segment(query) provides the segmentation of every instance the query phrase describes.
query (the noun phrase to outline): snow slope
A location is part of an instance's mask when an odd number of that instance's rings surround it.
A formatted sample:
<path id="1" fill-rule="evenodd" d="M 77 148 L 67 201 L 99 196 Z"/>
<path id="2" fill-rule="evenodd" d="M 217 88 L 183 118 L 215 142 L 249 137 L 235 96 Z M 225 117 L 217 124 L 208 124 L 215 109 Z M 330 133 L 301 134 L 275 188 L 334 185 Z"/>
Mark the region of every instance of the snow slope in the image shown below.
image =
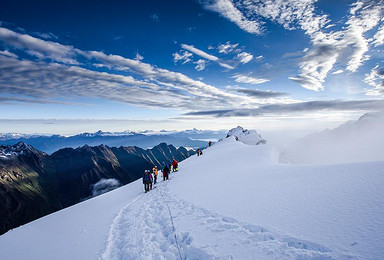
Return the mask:
<path id="1" fill-rule="evenodd" d="M 145 194 L 140 180 L 33 222 L 0 236 L 1 259 L 384 259 L 384 217 L 384 162 L 374 162 L 319 166 L 285 165 L 277 164 L 273 158 L 274 150 L 267 145 L 245 145 L 231 137 L 206 149 L 203 156 L 193 156 L 180 163 L 179 172 L 172 173 L 169 181 L 158 183 L 155 189 Z"/>
<path id="2" fill-rule="evenodd" d="M 296 164 L 315 164 L 346 163 L 370 161 L 380 161 L 384 160 L 384 139 L 382 136 L 384 132 L 384 112 L 377 112 L 375 113 L 369 113 L 365 114 L 355 121 L 349 121 L 332 130 L 326 130 L 322 132 L 309 135 L 293 142 L 287 146 L 282 154 L 281 161 Z"/>

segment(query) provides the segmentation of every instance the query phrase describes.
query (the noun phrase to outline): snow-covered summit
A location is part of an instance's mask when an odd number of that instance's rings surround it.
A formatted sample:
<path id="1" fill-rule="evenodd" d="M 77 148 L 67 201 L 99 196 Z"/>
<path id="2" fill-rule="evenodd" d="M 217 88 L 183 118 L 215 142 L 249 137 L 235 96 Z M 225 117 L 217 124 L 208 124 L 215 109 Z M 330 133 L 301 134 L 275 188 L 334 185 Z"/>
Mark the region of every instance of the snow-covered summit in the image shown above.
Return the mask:
<path id="1" fill-rule="evenodd" d="M 88 132 L 80 134 L 77 136 L 88 137 L 96 137 L 119 136 L 127 136 L 137 134 L 134 132 L 130 131 L 116 132 L 105 132 L 101 130 L 98 131 L 93 133 L 88 133 Z"/>
<path id="2" fill-rule="evenodd" d="M 249 130 L 245 129 L 240 126 L 237 127 L 230 130 L 229 131 L 226 137 L 228 137 L 227 138 L 231 136 L 235 137 L 236 140 L 239 141 L 243 142 L 245 144 L 252 145 L 265 144 L 266 142 L 266 140 L 262 139 L 260 135 L 261 134 L 258 134 L 256 130 Z"/>
<path id="3" fill-rule="evenodd" d="M 30 145 L 27 144 L 21 141 L 14 145 L 0 145 L 0 158 L 5 158 L 22 155 L 23 154 L 36 153 L 40 153 L 40 152 Z"/>

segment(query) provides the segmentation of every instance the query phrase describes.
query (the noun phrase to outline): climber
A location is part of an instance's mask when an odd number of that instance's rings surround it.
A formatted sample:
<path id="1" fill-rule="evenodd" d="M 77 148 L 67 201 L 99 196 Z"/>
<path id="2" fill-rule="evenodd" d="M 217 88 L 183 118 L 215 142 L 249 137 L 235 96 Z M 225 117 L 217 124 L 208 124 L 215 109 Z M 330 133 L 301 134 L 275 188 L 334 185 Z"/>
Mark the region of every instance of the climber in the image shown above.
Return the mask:
<path id="1" fill-rule="evenodd" d="M 152 170 L 154 177 L 154 184 L 158 183 L 157 182 L 158 170 L 157 166 L 154 166 L 154 168 Z"/>
<path id="2" fill-rule="evenodd" d="M 164 167 L 162 171 L 163 175 L 163 181 L 168 180 L 169 176 L 170 169 L 169 168 L 167 164 L 164 164 Z"/>
<path id="3" fill-rule="evenodd" d="M 151 180 L 152 178 L 149 170 L 145 170 L 145 171 L 142 178 L 143 180 L 144 187 L 145 191 L 145 193 L 149 191 L 150 190 L 150 186 L 152 186 L 151 183 L 152 185 L 152 180 Z"/>
<path id="4" fill-rule="evenodd" d="M 173 172 L 174 172 L 178 171 L 178 162 L 174 159 L 172 163 Z"/>

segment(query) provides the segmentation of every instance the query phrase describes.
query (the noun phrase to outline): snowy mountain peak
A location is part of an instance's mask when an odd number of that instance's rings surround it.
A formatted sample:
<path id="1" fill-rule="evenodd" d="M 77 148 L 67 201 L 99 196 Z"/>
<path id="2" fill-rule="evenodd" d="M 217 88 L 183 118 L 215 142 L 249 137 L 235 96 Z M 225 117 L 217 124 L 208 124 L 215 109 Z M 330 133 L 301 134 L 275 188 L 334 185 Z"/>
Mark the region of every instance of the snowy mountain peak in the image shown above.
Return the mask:
<path id="1" fill-rule="evenodd" d="M 0 148 L 0 157 L 4 158 L 22 155 L 22 154 L 39 153 L 41 153 L 40 152 L 30 145 L 27 144 L 21 141 L 14 145 L 1 145 Z"/>
<path id="2" fill-rule="evenodd" d="M 227 138 L 231 136 L 235 137 L 236 140 L 239 141 L 243 142 L 245 144 L 252 145 L 265 144 L 266 142 L 266 140 L 262 139 L 260 135 L 258 134 L 256 130 L 249 130 L 245 129 L 240 126 L 237 127 L 230 130 L 229 131 L 226 137 L 228 137 Z"/>

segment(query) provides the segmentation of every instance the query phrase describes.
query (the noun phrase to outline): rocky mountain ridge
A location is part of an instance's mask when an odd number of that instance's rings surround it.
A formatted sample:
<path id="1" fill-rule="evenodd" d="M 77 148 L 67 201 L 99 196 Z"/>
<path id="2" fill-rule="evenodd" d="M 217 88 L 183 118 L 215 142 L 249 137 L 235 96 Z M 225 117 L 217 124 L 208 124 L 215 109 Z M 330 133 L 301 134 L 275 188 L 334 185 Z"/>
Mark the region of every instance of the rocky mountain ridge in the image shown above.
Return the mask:
<path id="1" fill-rule="evenodd" d="M 30 145 L 41 151 L 43 151 L 50 154 L 60 149 L 68 147 L 74 148 L 85 145 L 96 146 L 103 144 L 110 146 L 136 146 L 145 149 L 155 146 L 163 142 L 175 145 L 177 147 L 189 147 L 195 149 L 208 146 L 208 140 L 213 141 L 217 140 L 225 136 L 225 132 L 221 131 L 210 131 L 193 129 L 179 132 L 175 131 L 161 131 L 159 132 L 153 131 L 131 132 L 133 131 L 115 132 L 104 132 L 100 130 L 94 133 L 84 133 L 70 136 L 52 135 L 25 135 L 13 133 L 4 134 L 0 134 L 0 144 L 7 145 L 13 144 L 21 141 Z"/>
<path id="2" fill-rule="evenodd" d="M 8 230 L 58 210 L 75 204 L 91 195 L 92 185 L 103 179 L 114 179 L 124 185 L 140 178 L 144 169 L 150 169 L 155 165 L 161 166 L 164 162 L 168 163 L 174 159 L 180 161 L 196 153 L 182 147 L 178 148 L 162 143 L 150 149 L 143 149 L 135 146 L 123 147 L 112 147 L 101 145 L 93 147 L 86 145 L 75 149 L 71 148 L 60 149 L 51 155 L 46 154 L 23 142 L 20 142 L 14 145 L 0 146 L 0 218 L 0 235 Z"/>

